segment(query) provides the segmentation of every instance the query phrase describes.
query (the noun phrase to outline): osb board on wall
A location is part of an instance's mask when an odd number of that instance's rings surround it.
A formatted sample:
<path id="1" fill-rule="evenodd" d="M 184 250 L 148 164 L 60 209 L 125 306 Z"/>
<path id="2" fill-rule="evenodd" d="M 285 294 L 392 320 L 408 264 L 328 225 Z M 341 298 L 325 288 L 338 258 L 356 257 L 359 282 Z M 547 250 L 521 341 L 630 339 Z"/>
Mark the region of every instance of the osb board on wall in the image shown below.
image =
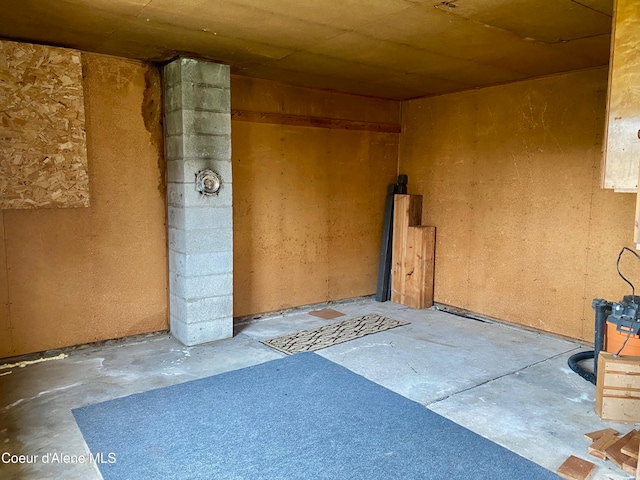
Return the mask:
<path id="1" fill-rule="evenodd" d="M 636 0 L 616 0 L 609 78 L 608 115 L 606 126 L 606 138 L 603 161 L 603 172 L 602 179 L 603 187 L 619 191 L 636 192 L 638 185 L 638 169 L 640 161 L 640 93 L 638 86 L 640 82 L 640 58 L 639 54 L 640 34 L 640 3 Z"/>
<path id="2" fill-rule="evenodd" d="M 0 276 L 8 277 L 10 309 L 11 348 L 0 352 L 1 357 L 161 330 L 168 328 L 167 273 L 163 150 L 161 125 L 158 121 L 161 93 L 159 73 L 156 68 L 139 62 L 83 53 L 84 85 L 86 95 L 87 133 L 92 199 L 90 208 L 62 209 L 9 210 L 3 211 L 7 268 L 0 271 Z"/>
<path id="3" fill-rule="evenodd" d="M 67 207 L 87 207 L 89 203 L 89 181 L 87 171 L 87 159 L 81 57 L 78 51 L 52 47 L 5 41 L 0 41 L 0 209 L 17 209 Z"/>
<path id="4" fill-rule="evenodd" d="M 366 295 L 375 293 L 386 188 L 388 184 L 396 182 L 398 134 L 302 127 L 233 121 L 232 152 L 234 180 L 234 316 L 279 310 L 295 306 Z M 309 109 L 316 108 L 311 101 Z"/>
<path id="5" fill-rule="evenodd" d="M 606 68 L 586 71 L 439 97 L 407 102 L 403 105 L 403 130 L 400 154 L 400 170 L 409 175 L 409 192 L 423 195 L 423 222 L 437 227 L 435 301 L 531 327 L 585 340 L 593 340 L 593 313 L 590 302 L 596 297 L 618 299 L 629 291 L 615 273 L 615 260 L 632 228 L 627 222 L 614 220 L 633 214 L 634 200 L 631 196 L 598 189 L 607 75 Z"/>

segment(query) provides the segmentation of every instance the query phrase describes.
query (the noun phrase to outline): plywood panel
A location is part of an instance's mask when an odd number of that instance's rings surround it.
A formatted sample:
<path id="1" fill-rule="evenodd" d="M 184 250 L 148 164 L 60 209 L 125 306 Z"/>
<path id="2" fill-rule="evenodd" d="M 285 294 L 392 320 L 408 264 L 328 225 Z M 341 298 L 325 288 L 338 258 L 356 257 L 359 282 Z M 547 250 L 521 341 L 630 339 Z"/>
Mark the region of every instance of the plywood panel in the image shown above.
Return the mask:
<path id="1" fill-rule="evenodd" d="M 637 192 L 638 180 L 638 168 L 640 156 L 640 91 L 638 87 L 640 79 L 640 4 L 637 0 L 616 0 L 615 5 L 614 27 L 611 53 L 606 143 L 602 181 L 604 187 L 622 191 Z"/>
<path id="2" fill-rule="evenodd" d="M 323 301 L 328 298 L 327 283 L 328 268 L 327 253 L 328 218 L 327 171 L 321 167 L 325 151 L 306 147 L 315 144 L 328 145 L 329 130 L 315 129 L 311 132 L 299 132 L 293 127 L 234 122 L 232 140 L 234 182 L 234 316 L 279 309 Z"/>
<path id="3" fill-rule="evenodd" d="M 6 209 L 19 208 L 86 207 L 89 203 L 89 182 L 87 172 L 87 156 L 85 134 L 85 118 L 80 53 L 73 50 L 21 43 L 0 41 L 0 208 Z"/>
<path id="4" fill-rule="evenodd" d="M 161 113 L 161 86 L 160 73 L 155 67 L 143 63 L 96 55 L 84 55 L 83 68 L 86 75 L 88 140 L 95 208 L 91 212 L 91 234 L 93 239 L 93 293 L 96 303 L 93 317 L 102 337 L 118 337 L 168 328 L 167 278 L 167 255 L 165 167 Z"/>
<path id="5" fill-rule="evenodd" d="M 569 0 L 539 0 L 535 2 L 515 2 L 507 0 L 485 0 L 484 2 L 466 3 L 443 2 L 435 7 L 455 15 L 459 15 L 475 22 L 509 31 L 522 38 L 528 38 L 552 44 L 591 36 L 609 32 L 611 24 L 611 19 L 609 15 L 592 7 L 586 8 L 580 3 Z M 556 20 L 560 18 L 566 20 L 560 24 Z"/>
<path id="6" fill-rule="evenodd" d="M 387 185 L 395 183 L 398 151 L 398 134 L 363 132 L 355 135 L 351 132 L 331 130 L 331 149 L 327 152 L 329 156 L 328 195 L 328 259 L 329 265 L 328 290 L 330 299 L 351 298 L 375 293 L 381 244 L 384 211 Z"/>
<path id="7" fill-rule="evenodd" d="M 399 170 L 409 175 L 409 193 L 423 194 L 424 200 L 423 223 L 437 227 L 435 301 L 448 304 L 527 326 L 586 340 L 593 340 L 593 313 L 590 302 L 596 297 L 618 299 L 629 292 L 615 272 L 616 255 L 629 237 L 630 226 L 616 220 L 633 211 L 633 200 L 624 195 L 598 190 L 599 156 L 601 145 L 607 70 L 596 69 L 582 72 L 405 103 Z M 549 305 L 562 306 L 562 315 L 550 313 Z"/>
<path id="8" fill-rule="evenodd" d="M 281 83 L 236 75 L 231 75 L 231 84 L 232 96 L 231 101 L 232 109 L 259 112 L 308 116 L 331 119 L 339 119 L 390 124 L 398 124 L 400 120 L 400 102 L 394 101 L 350 95 L 292 86 Z"/>
<path id="9" fill-rule="evenodd" d="M 477 136 L 474 213 L 472 226 L 474 237 L 470 258 L 471 272 L 469 310 L 482 311 L 498 318 L 516 318 L 524 311 L 530 319 L 529 326 L 548 331 L 563 331 L 573 337 L 582 332 L 570 331 L 571 322 L 582 314 L 582 295 L 576 295 L 576 285 L 583 285 L 586 266 L 586 246 L 583 236 L 576 232 L 588 232 L 593 157 L 596 153 L 596 123 L 593 117 L 593 100 L 597 87 L 593 73 L 590 79 L 581 81 L 574 77 L 553 77 L 541 82 L 523 82 L 500 88 L 488 88 L 478 95 L 478 128 L 484 131 Z M 563 305 L 564 316 L 550 316 L 548 310 L 548 304 Z M 582 151 L 575 151 L 578 144 Z"/>
<path id="10" fill-rule="evenodd" d="M 234 174 L 234 316 L 240 316 L 278 310 L 301 305 L 373 294 L 375 289 L 387 185 L 396 181 L 398 134 L 232 121 L 232 154 Z M 258 81 L 234 78 L 232 85 L 232 107 L 257 111 L 266 110 L 331 118 L 350 118 L 361 121 L 388 119 L 375 108 L 375 101 Z"/>
<path id="11" fill-rule="evenodd" d="M 0 357 L 2 352 L 7 352 L 11 350 L 12 336 L 9 303 L 9 296 L 7 276 L 7 269 L 5 245 L 4 224 L 4 212 L 0 209 Z"/>
<path id="12" fill-rule="evenodd" d="M 476 99 L 474 94 L 463 93 L 432 98 L 427 101 L 403 102 L 403 119 L 400 149 L 400 171 L 409 176 L 409 193 L 423 194 L 423 224 L 437 226 L 436 249 L 436 275 L 434 289 L 435 301 L 451 305 L 468 305 L 469 253 L 471 246 L 471 222 L 473 211 L 476 138 L 473 133 L 476 129 Z"/>
<path id="13" fill-rule="evenodd" d="M 164 179 L 161 126 L 158 120 L 160 100 L 159 73 L 145 64 L 109 57 L 83 54 L 84 85 L 86 98 L 89 174 L 93 194 L 91 207 L 83 209 L 14 210 L 4 211 L 4 222 L 7 268 L 0 271 L 8 277 L 12 335 L 11 347 L 0 352 L 1 357 L 159 330 L 167 328 L 167 284 Z"/>

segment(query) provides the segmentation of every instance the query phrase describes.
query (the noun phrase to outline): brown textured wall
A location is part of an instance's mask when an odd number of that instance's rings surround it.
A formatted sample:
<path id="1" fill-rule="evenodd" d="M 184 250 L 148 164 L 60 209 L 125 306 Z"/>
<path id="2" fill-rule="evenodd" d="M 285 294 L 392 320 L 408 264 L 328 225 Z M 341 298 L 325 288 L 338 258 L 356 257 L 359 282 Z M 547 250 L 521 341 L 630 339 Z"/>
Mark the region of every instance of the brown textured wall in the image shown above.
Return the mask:
<path id="1" fill-rule="evenodd" d="M 295 306 L 373 294 L 375 289 L 387 184 L 396 182 L 398 134 L 280 125 L 234 121 L 232 125 L 232 145 L 234 204 L 234 317 L 273 311 Z M 399 123 L 399 103 L 288 86 L 272 82 L 241 77 L 231 77 L 232 109 L 393 124 Z"/>
<path id="2" fill-rule="evenodd" d="M 0 311 L 0 356 L 8 356 L 164 329 L 168 328 L 164 168 L 161 125 L 159 121 L 161 88 L 158 70 L 145 64 L 111 57 L 83 54 L 83 65 L 91 207 L 83 209 L 27 210 L 9 210 L 2 212 L 4 238 L 0 238 L 0 295 L 9 304 Z"/>
<path id="3" fill-rule="evenodd" d="M 616 257 L 623 246 L 632 247 L 635 195 L 615 193 L 599 189 L 600 164 L 604 124 L 607 70 L 603 68 L 403 103 L 403 129 L 400 152 L 400 171 L 409 175 L 409 192 L 424 195 L 423 223 L 437 227 L 435 301 L 516 323 L 580 339 L 593 340 L 593 311 L 590 304 L 594 296 L 614 300 L 631 292 L 615 271 Z M 632 277 L 637 267 L 629 258 L 622 263 Z"/>

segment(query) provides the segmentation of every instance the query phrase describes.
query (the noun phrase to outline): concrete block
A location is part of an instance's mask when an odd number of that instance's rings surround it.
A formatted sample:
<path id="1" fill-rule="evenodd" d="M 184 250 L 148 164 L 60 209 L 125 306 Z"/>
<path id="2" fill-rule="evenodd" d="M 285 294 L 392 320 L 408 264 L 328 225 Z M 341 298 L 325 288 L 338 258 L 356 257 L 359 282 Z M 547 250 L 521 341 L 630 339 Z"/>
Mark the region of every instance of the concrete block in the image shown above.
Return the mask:
<path id="1" fill-rule="evenodd" d="M 165 112 L 170 112 L 178 110 L 197 110 L 224 113 L 230 113 L 231 109 L 230 100 L 230 89 L 190 83 L 180 83 L 166 88 L 165 95 Z"/>
<path id="2" fill-rule="evenodd" d="M 182 63 L 179 58 L 164 66 L 163 73 L 163 82 L 166 88 L 178 84 L 182 81 Z"/>
<path id="3" fill-rule="evenodd" d="M 233 310 L 233 299 L 232 295 L 194 299 L 184 299 L 174 295 L 170 295 L 170 311 L 171 315 L 184 322 L 189 324 L 232 316 Z"/>
<path id="4" fill-rule="evenodd" d="M 233 239 L 230 95 L 229 86 L 229 66 L 183 58 L 165 66 L 165 115 L 167 174 L 169 181 L 167 188 L 168 204 L 171 328 L 175 337 L 188 346 L 233 336 Z M 195 190 L 195 173 L 210 167 L 222 176 L 223 185 L 218 196 L 204 196 Z"/>
<path id="5" fill-rule="evenodd" d="M 233 228 L 223 228 L 204 230 L 185 230 L 173 228 L 168 228 L 168 239 L 169 249 L 175 252 L 192 254 L 231 251 L 233 243 Z"/>
<path id="6" fill-rule="evenodd" d="M 170 283 L 170 293 L 184 299 L 191 299 L 215 297 L 219 296 L 232 295 L 233 291 L 233 277 L 232 273 L 194 277 L 185 277 L 170 271 L 169 279 Z"/>
<path id="7" fill-rule="evenodd" d="M 165 118 L 164 116 L 165 124 L 165 130 L 167 135 L 178 135 L 182 134 L 183 130 L 183 123 L 182 110 L 181 109 L 170 112 L 165 112 Z"/>
<path id="8" fill-rule="evenodd" d="M 232 163 L 229 159 L 224 160 L 201 158 L 185 158 L 187 159 L 171 160 L 167 160 L 167 179 L 169 182 L 184 183 L 195 182 L 196 173 L 206 169 L 211 169 L 220 175 L 224 183 L 230 183 L 232 180 Z"/>
<path id="9" fill-rule="evenodd" d="M 230 135 L 231 131 L 231 117 L 230 113 L 223 113 L 195 110 L 190 110 L 182 109 L 183 119 L 183 133 L 188 134 L 226 135 Z"/>
<path id="10" fill-rule="evenodd" d="M 227 160 L 231 160 L 231 140 L 229 135 L 172 135 L 167 137 L 166 142 L 166 152 L 167 160 L 176 160 L 186 158 L 205 158 Z"/>
<path id="11" fill-rule="evenodd" d="M 176 274 L 186 277 L 206 276 L 224 273 L 232 273 L 233 269 L 233 261 L 232 244 L 231 249 L 225 252 L 197 253 L 197 254 L 184 253 L 169 251 L 169 271 Z"/>
<path id="12" fill-rule="evenodd" d="M 171 335 L 186 346 L 192 346 L 233 337 L 233 321 L 232 317 L 224 318 L 189 324 L 188 324 L 172 316 L 171 315 L 170 320 Z"/>
<path id="13" fill-rule="evenodd" d="M 216 208 L 208 207 L 176 207 L 168 205 L 168 226 L 185 230 L 202 230 L 224 228 L 233 228 L 233 216 L 231 207 L 220 207 Z"/>
<path id="14" fill-rule="evenodd" d="M 169 136 L 165 134 L 165 157 L 167 161 L 175 161 L 183 159 L 185 157 L 183 153 L 183 140 L 181 135 Z"/>
<path id="15" fill-rule="evenodd" d="M 196 190 L 195 186 L 195 182 L 191 183 L 181 183 L 169 182 L 167 185 L 167 200 L 169 205 L 177 207 L 232 207 L 232 184 L 223 182 L 218 194 L 213 196 L 208 195 L 204 195 Z"/>
<path id="16" fill-rule="evenodd" d="M 166 113 L 165 117 L 166 125 L 166 131 L 168 135 L 188 134 L 195 135 L 229 135 L 231 132 L 231 117 L 229 113 L 222 113 L 206 111 L 192 110 L 181 109 Z"/>
<path id="17" fill-rule="evenodd" d="M 184 58 L 181 61 L 181 75 L 182 82 L 187 82 L 197 84 L 209 85 L 218 87 L 229 88 L 230 84 L 230 67 L 227 65 Z"/>

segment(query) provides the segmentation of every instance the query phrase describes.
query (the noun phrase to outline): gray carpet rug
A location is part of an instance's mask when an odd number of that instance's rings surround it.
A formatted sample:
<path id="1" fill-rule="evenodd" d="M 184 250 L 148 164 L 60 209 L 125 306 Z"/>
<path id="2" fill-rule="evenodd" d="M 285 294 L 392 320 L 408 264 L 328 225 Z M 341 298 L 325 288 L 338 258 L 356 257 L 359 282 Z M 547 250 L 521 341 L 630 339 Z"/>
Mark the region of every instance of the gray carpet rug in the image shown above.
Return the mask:
<path id="1" fill-rule="evenodd" d="M 362 316 L 330 324 L 314 329 L 308 329 L 261 341 L 266 345 L 286 354 L 291 354 L 314 351 L 382 331 L 409 324 L 409 322 L 394 319 L 376 314 L 369 314 Z"/>
<path id="2" fill-rule="evenodd" d="M 105 463 L 95 463 L 105 480 L 442 480 L 561 480 L 556 474 L 468 430 L 416 403 L 314 353 L 300 353 L 250 367 L 75 409 L 73 413 L 93 457 L 104 455 Z"/>

